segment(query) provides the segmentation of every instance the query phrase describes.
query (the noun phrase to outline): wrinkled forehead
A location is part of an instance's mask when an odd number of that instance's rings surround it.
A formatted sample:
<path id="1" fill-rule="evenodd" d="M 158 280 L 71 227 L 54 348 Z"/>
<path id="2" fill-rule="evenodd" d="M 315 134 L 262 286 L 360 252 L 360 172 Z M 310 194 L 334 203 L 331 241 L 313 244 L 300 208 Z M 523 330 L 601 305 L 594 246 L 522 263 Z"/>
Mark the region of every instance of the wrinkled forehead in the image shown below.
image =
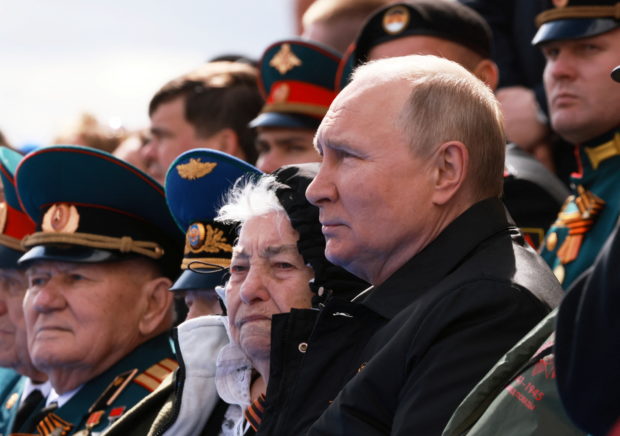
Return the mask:
<path id="1" fill-rule="evenodd" d="M 246 256 L 259 255 L 263 257 L 279 252 L 286 251 L 288 252 L 293 251 L 299 254 L 296 243 L 299 238 L 298 233 L 294 230 L 286 213 L 277 211 L 249 218 L 240 228 L 239 236 L 233 248 L 233 258 L 239 258 L 240 255 Z"/>

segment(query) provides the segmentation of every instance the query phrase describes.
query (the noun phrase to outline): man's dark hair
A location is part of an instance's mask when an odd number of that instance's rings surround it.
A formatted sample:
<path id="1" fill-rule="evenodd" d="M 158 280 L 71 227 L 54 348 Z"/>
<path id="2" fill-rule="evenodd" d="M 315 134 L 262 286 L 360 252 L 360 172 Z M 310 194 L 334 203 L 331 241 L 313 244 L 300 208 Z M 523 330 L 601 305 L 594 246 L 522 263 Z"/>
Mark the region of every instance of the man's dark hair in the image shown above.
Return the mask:
<path id="1" fill-rule="evenodd" d="M 258 74 L 256 69 L 247 64 L 239 62 L 212 62 L 204 65 L 167 83 L 154 95 L 149 104 L 149 116 L 153 114 L 159 105 L 181 97 L 184 99 L 185 117 L 186 121 L 194 127 L 199 137 L 206 138 L 226 128 L 230 128 L 234 130 L 238 137 L 240 145 L 249 163 L 255 163 L 257 156 L 257 152 L 254 145 L 254 131 L 248 127 L 249 122 L 257 116 L 264 102 L 258 89 Z"/>

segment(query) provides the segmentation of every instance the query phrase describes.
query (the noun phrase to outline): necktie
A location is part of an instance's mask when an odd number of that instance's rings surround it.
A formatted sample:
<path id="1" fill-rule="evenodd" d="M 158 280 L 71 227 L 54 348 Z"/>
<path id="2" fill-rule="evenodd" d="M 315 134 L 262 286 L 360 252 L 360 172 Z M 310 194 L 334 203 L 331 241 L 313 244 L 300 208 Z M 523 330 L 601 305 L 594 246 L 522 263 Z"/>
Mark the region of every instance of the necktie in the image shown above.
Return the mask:
<path id="1" fill-rule="evenodd" d="M 15 420 L 13 425 L 13 429 L 17 431 L 25 422 L 29 416 L 31 416 L 37 407 L 42 401 L 44 397 L 40 390 L 34 389 L 24 400 L 21 404 L 17 412 Z"/>

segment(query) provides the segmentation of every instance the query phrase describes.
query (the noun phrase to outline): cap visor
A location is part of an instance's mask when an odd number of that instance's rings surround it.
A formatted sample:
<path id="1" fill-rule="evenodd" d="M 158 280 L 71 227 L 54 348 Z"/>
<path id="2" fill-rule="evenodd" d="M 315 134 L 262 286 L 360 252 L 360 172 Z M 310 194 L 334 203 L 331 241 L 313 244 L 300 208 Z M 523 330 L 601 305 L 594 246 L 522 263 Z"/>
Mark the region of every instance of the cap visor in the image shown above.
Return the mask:
<path id="1" fill-rule="evenodd" d="M 618 21 L 610 18 L 601 18 L 587 19 L 577 18 L 575 19 L 566 19 L 551 21 L 543 24 L 539 29 L 532 41 L 532 45 L 537 45 L 554 40 L 573 39 L 588 37 L 604 33 L 619 27 Z"/>
<path id="2" fill-rule="evenodd" d="M 28 251 L 17 261 L 20 266 L 32 261 L 45 260 L 70 262 L 85 263 L 95 263 L 114 260 L 118 260 L 126 257 L 121 254 L 110 251 L 87 247 L 68 245 L 40 245 L 32 248 Z"/>
<path id="3" fill-rule="evenodd" d="M 174 283 L 170 289 L 172 291 L 201 290 L 199 289 L 210 290 L 222 284 L 227 271 L 228 270 L 199 269 L 195 268 L 192 270 L 184 270 L 177 280 Z M 204 272 L 196 272 L 200 270 Z"/>
<path id="4" fill-rule="evenodd" d="M 316 118 L 299 114 L 288 114 L 272 112 L 267 112 L 261 114 L 249 123 L 250 128 L 263 127 L 272 127 L 295 128 L 302 128 L 316 130 L 322 120 Z"/>

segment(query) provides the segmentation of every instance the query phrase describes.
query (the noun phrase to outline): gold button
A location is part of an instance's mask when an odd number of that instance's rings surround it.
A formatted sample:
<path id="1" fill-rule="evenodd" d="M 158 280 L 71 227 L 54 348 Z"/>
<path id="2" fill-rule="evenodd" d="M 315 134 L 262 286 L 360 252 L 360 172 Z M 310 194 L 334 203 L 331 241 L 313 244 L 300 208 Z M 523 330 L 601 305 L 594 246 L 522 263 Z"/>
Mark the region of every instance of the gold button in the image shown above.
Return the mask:
<path id="1" fill-rule="evenodd" d="M 307 343 L 303 342 L 298 345 L 298 349 L 301 353 L 305 353 L 307 351 L 308 345 Z"/>
<path id="2" fill-rule="evenodd" d="M 557 233 L 554 232 L 550 234 L 549 235 L 546 240 L 546 247 L 548 251 L 554 251 L 557 245 L 558 239 Z"/>

